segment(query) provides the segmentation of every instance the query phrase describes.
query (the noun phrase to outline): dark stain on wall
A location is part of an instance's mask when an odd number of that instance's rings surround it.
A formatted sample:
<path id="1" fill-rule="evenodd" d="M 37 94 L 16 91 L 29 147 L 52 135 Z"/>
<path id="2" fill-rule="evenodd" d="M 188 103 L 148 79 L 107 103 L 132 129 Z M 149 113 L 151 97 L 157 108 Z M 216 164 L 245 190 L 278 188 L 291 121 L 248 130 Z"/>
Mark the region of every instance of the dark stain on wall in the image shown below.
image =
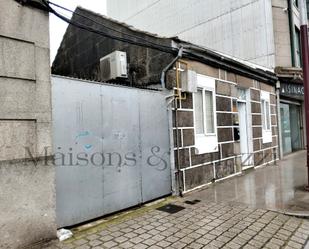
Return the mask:
<path id="1" fill-rule="evenodd" d="M 220 126 L 232 126 L 233 124 L 233 117 L 232 113 L 217 113 L 217 125 Z"/>
<path id="2" fill-rule="evenodd" d="M 208 164 L 210 165 L 207 165 L 190 169 L 186 170 L 185 184 L 187 189 L 191 189 L 198 186 L 205 184 L 206 184 L 212 181 L 214 177 L 213 165 L 212 164 Z"/>
<path id="3" fill-rule="evenodd" d="M 233 128 L 218 128 L 218 142 L 220 142 L 233 141 L 234 137 L 233 136 Z"/>
<path id="4" fill-rule="evenodd" d="M 71 25 L 69 25 L 52 66 L 52 74 L 100 81 L 100 69 L 99 62 L 101 58 L 117 50 L 127 52 L 128 71 L 132 77 L 125 79 L 112 80 L 109 82 L 120 83 L 135 86 L 145 86 L 160 83 L 161 73 L 163 69 L 175 56 L 171 54 L 148 48 L 130 44 L 106 37 L 77 28 Z M 104 17 L 85 9 L 77 7 L 76 13 L 80 14 L 92 19 L 101 24 L 100 25 L 90 21 L 76 14 L 73 14 L 72 20 L 81 24 L 89 26 L 102 32 L 122 38 L 131 38 L 132 35 L 140 37 L 150 42 L 165 46 L 171 46 L 171 39 L 165 38 L 160 38 L 141 32 L 136 31 L 116 21 Z M 118 31 L 110 30 L 113 29 Z M 119 31 L 124 33 L 116 32 Z"/>
<path id="5" fill-rule="evenodd" d="M 230 98 L 220 97 L 217 96 L 216 99 L 216 105 L 217 111 L 223 111 L 230 112 L 231 110 L 231 100 Z"/>
<path id="6" fill-rule="evenodd" d="M 236 173 L 235 170 L 234 163 L 234 159 L 230 159 L 228 160 L 224 160 L 220 162 L 215 163 L 216 175 L 216 179 L 220 179 L 228 176 L 232 174 Z"/>

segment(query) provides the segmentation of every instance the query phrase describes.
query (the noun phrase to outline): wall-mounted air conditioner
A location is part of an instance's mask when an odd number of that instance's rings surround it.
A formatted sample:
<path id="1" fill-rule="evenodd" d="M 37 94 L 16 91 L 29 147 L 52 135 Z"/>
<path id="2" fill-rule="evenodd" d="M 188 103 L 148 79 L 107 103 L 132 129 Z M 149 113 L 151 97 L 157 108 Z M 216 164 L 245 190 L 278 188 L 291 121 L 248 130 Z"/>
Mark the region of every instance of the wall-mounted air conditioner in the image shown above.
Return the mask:
<path id="1" fill-rule="evenodd" d="M 113 79 L 122 78 L 126 78 L 128 77 L 127 72 L 127 59 L 126 52 L 119 51 L 115 51 L 112 53 L 107 55 L 100 59 L 100 70 L 101 80 L 105 81 Z"/>
<path id="2" fill-rule="evenodd" d="M 197 92 L 197 74 L 195 71 L 191 70 L 186 70 L 182 72 L 181 73 L 181 88 L 183 92 Z"/>

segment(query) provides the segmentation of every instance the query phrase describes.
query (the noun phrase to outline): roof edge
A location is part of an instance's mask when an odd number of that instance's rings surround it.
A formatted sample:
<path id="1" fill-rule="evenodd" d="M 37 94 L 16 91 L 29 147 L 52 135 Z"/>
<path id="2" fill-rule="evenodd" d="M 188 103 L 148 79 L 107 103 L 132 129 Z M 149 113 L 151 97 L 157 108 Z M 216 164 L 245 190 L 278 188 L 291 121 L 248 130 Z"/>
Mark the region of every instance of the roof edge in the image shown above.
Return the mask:
<path id="1" fill-rule="evenodd" d="M 183 46 L 186 50 L 183 57 L 191 59 L 196 59 L 203 63 L 207 64 L 228 70 L 243 76 L 249 77 L 262 82 L 274 84 L 278 81 L 278 79 L 274 71 L 270 69 L 251 63 L 245 63 L 240 59 L 236 59 L 232 57 L 222 54 L 212 50 L 208 49 L 192 44 L 186 42 L 184 43 L 178 39 L 174 42 L 177 42 L 179 47 Z"/>

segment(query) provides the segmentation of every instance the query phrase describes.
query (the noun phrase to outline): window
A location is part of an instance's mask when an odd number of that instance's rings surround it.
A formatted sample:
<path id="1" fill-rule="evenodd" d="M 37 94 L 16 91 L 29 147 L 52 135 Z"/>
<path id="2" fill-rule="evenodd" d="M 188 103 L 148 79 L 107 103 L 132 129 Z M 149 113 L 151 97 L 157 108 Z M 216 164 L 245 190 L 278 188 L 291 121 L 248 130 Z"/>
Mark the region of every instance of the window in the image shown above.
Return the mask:
<path id="1" fill-rule="evenodd" d="M 215 132 L 213 104 L 213 92 L 202 88 L 198 88 L 197 93 L 195 93 L 195 111 L 196 109 L 195 122 L 196 134 L 214 134 Z"/>
<path id="2" fill-rule="evenodd" d="M 298 28 L 296 26 L 295 29 L 295 45 L 296 59 L 295 64 L 296 62 L 296 67 L 301 67 L 302 65 L 301 47 L 300 34 L 300 32 Z"/>
<path id="3" fill-rule="evenodd" d="M 196 94 L 195 92 L 194 100 L 195 118 L 195 130 L 196 134 L 203 134 L 205 133 L 204 128 L 204 123 L 203 104 L 203 90 L 199 89 L 198 90 Z"/>
<path id="4" fill-rule="evenodd" d="M 271 120 L 270 107 L 270 96 L 269 92 L 261 91 L 261 107 L 262 123 L 262 127 L 263 143 L 267 143 L 272 142 Z"/>
<path id="5" fill-rule="evenodd" d="M 298 0 L 293 0 L 294 5 L 298 8 Z"/>
<path id="6" fill-rule="evenodd" d="M 269 102 L 263 99 L 262 100 L 261 102 L 262 106 L 262 117 L 263 129 L 266 130 L 270 130 L 271 125 L 270 122 L 270 114 L 269 109 L 270 107 Z"/>
<path id="7" fill-rule="evenodd" d="M 198 88 L 196 93 L 194 93 L 194 116 L 195 138 L 195 146 L 198 154 L 213 152 L 218 150 L 217 134 L 216 129 L 216 119 L 215 112 L 216 114 L 215 95 L 215 80 L 202 75 L 197 75 L 197 84 Z"/>
<path id="8" fill-rule="evenodd" d="M 214 117 L 213 104 L 214 106 L 213 99 L 213 93 L 214 92 L 205 90 L 205 104 L 204 109 L 205 107 L 206 125 L 206 134 L 214 134 L 215 132 L 214 127 L 215 129 L 214 122 Z"/>

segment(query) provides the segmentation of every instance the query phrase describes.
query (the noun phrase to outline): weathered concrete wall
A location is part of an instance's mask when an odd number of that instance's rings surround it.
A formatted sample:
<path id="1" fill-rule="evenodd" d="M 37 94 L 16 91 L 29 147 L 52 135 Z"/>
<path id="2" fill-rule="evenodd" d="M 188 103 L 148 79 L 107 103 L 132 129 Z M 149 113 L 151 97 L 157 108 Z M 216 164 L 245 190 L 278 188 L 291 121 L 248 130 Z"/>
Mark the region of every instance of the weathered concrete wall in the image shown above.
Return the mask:
<path id="1" fill-rule="evenodd" d="M 150 85 L 159 83 L 162 70 L 174 57 L 173 55 L 148 48 L 132 45 L 128 43 L 119 41 L 73 27 L 70 25 L 65 34 L 57 55 L 53 63 L 52 70 L 53 74 L 100 81 L 100 69 L 99 64 L 100 58 L 116 50 L 127 52 L 128 69 L 131 76 L 125 83 L 138 86 L 145 85 Z M 120 23 L 116 22 L 85 9 L 77 8 L 76 12 L 94 20 L 97 24 L 74 13 L 72 20 L 108 34 L 123 38 L 137 39 L 132 36 L 142 37 L 145 40 L 138 40 L 139 42 L 146 43 L 146 41 L 167 46 L 171 46 L 171 39 L 162 39 L 140 32 L 138 32 Z M 121 32 L 112 31 L 111 29 L 117 30 Z M 118 79 L 115 83 L 119 83 Z"/>
<path id="2" fill-rule="evenodd" d="M 51 120 L 51 95 L 49 56 L 49 15 L 43 11 L 19 5 L 13 0 L 0 0 L 0 83 L 1 87 L 0 96 L 0 185 L 0 248 L 15 248 L 28 245 L 46 239 L 54 238 L 56 234 L 55 217 L 54 167 L 45 165 L 44 160 L 37 161 L 37 157 L 43 152 L 45 147 L 50 147 L 46 156 L 52 155 Z M 24 148 L 29 148 L 31 154 Z M 36 163 L 30 160 L 32 157 Z"/>
<path id="3" fill-rule="evenodd" d="M 193 70 L 200 74 L 214 78 L 216 81 L 216 109 L 218 144 L 219 148 L 218 152 L 202 154 L 195 154 L 194 100 L 191 93 L 186 93 L 186 100 L 177 100 L 177 110 L 178 138 L 177 138 L 175 114 L 175 105 L 173 109 L 174 115 L 173 127 L 175 148 L 174 149 L 176 163 L 177 165 L 177 141 L 179 146 L 179 164 L 183 178 L 182 182 L 184 191 L 188 191 L 212 182 L 241 172 L 241 160 L 240 141 L 235 139 L 234 134 L 234 129 L 240 126 L 234 122 L 238 119 L 238 112 L 236 104 L 238 97 L 237 88 L 248 89 L 250 97 L 247 101 L 247 105 L 251 105 L 252 137 L 249 142 L 252 142 L 252 157 L 254 166 L 266 165 L 278 160 L 278 136 L 276 120 L 276 102 L 275 87 L 246 77 L 240 76 L 230 72 L 192 61 L 187 61 L 189 69 Z M 272 128 L 272 142 L 265 144 L 262 140 L 262 125 L 260 93 L 261 89 L 270 93 L 270 97 Z M 169 71 L 168 78 L 170 82 L 175 86 L 174 78 L 175 71 Z"/>

